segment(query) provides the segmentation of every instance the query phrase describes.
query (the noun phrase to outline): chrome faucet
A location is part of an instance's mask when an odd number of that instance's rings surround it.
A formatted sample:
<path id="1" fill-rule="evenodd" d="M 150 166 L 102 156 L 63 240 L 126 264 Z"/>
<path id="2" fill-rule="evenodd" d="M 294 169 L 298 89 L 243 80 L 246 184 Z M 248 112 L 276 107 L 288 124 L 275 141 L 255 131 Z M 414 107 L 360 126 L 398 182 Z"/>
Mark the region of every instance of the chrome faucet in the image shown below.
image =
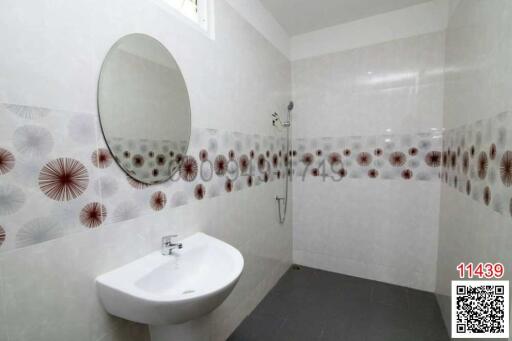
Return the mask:
<path id="1" fill-rule="evenodd" d="M 179 236 L 177 235 L 168 235 L 170 236 L 166 236 L 162 237 L 161 247 L 161 251 L 162 255 L 170 255 L 172 254 L 172 250 L 177 249 L 182 249 L 183 247 L 182 243 L 173 243 L 171 238 L 175 238 Z"/>

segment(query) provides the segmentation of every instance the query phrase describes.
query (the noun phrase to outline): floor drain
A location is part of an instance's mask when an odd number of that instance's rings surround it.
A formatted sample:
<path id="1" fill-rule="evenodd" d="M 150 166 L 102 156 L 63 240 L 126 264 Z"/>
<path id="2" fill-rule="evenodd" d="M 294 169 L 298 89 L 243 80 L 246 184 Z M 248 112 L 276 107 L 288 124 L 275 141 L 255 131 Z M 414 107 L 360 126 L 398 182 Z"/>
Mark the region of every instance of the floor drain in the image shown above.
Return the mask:
<path id="1" fill-rule="evenodd" d="M 182 293 L 183 294 L 190 294 L 196 292 L 193 290 L 187 290 Z"/>

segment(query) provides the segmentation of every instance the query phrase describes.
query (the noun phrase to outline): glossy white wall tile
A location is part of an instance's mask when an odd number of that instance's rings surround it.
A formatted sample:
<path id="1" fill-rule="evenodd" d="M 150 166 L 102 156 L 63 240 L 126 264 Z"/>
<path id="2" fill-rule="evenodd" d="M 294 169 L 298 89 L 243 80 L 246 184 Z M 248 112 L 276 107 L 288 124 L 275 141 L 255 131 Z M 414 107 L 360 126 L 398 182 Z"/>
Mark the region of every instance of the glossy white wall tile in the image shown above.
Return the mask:
<path id="1" fill-rule="evenodd" d="M 5 301 L 4 286 L 3 273 L 1 265 L 0 267 L 0 301 Z M 3 321 L 7 320 L 6 319 L 6 309 L 7 307 L 3 304 L 1 305 L 0 306 L 0 319 Z M 0 340 L 8 340 L 8 332 L 6 327 L 0 329 Z"/>
<path id="2" fill-rule="evenodd" d="M 444 33 L 438 32 L 394 41 L 357 49 L 292 62 L 293 91 L 296 107 L 294 114 L 294 137 L 302 137 L 377 135 L 386 133 L 404 134 L 416 133 L 442 127 L 444 45 Z"/>
<path id="3" fill-rule="evenodd" d="M 446 72 L 444 104 L 444 127 L 449 128 L 459 128 L 460 134 L 451 134 L 451 139 L 446 139 L 445 154 L 450 147 L 451 153 L 444 171 L 445 181 L 441 189 L 440 223 L 436 292 L 448 329 L 450 325 L 450 282 L 457 279 L 456 266 L 461 262 L 500 262 L 510 265 L 512 234 L 510 228 L 510 188 L 502 183 L 500 163 L 505 152 L 510 149 L 510 120 L 498 119 L 510 117 L 510 113 L 500 114 L 511 110 L 512 72 L 512 2 L 504 0 L 488 1 L 469 0 L 460 2 L 452 16 L 446 32 Z M 485 153 L 487 162 L 476 164 L 481 154 Z M 491 158 L 493 142 L 495 146 L 495 159 Z M 511 279 L 510 272 L 505 271 L 505 279 Z M 503 171 L 510 172 L 506 166 Z M 474 157 L 470 156 L 475 148 Z"/>
<path id="4" fill-rule="evenodd" d="M 318 148 L 323 149 L 323 141 L 332 140 L 330 152 L 338 152 L 347 171 L 346 178 L 337 183 L 320 178 L 303 180 L 294 176 L 294 261 L 302 264 L 430 291 L 434 291 L 440 188 L 439 177 L 444 85 L 444 32 L 438 32 L 388 42 L 366 47 L 292 62 L 293 93 L 296 106 L 293 116 L 294 149 L 300 154 L 314 151 L 310 141 L 317 141 Z M 396 151 L 403 153 L 399 168 L 390 164 L 390 154 Z M 368 152 L 373 160 L 361 167 L 358 158 L 361 152 Z M 426 155 L 429 150 L 436 154 L 435 166 L 428 166 Z M 424 163 L 425 167 L 428 177 L 421 176 Z M 407 152 L 413 147 L 417 149 L 412 155 Z M 348 156 L 344 154 L 347 147 L 352 154 Z M 432 181 L 408 181 L 409 178 Z M 422 140 L 428 140 L 427 151 Z M 423 154 L 418 160 L 418 149 Z M 341 146 L 335 141 L 345 141 Z M 409 164 L 420 168 L 412 169 Z"/>
<path id="5" fill-rule="evenodd" d="M 510 110 L 512 102 L 510 96 L 512 87 L 509 75 L 512 69 L 510 61 L 512 50 L 510 42 L 510 16 L 509 1 L 477 1 L 471 0 L 461 2 L 451 20 L 447 30 L 446 49 L 446 76 L 445 109 L 444 119 L 446 128 L 452 128 L 483 119 L 493 117 L 502 112 Z"/>
<path id="6" fill-rule="evenodd" d="M 192 127 L 200 132 L 210 128 L 242 133 L 246 136 L 282 136 L 271 127 L 271 113 L 283 111 L 290 98 L 291 76 L 289 61 L 223 0 L 215 1 L 216 39 L 212 40 L 166 10 L 150 1 L 125 0 L 57 2 L 21 1 L 4 1 L 0 5 L 0 22 L 10 28 L 0 32 L 0 41 L 5 44 L 5 52 L 0 58 L 0 68 L 4 75 L 0 81 L 0 102 L 50 108 L 65 115 L 78 112 L 96 115 L 96 85 L 101 63 L 111 45 L 123 35 L 135 32 L 147 33 L 158 39 L 171 51 L 181 68 L 190 93 L 192 112 Z M 138 217 L 120 214 L 125 220 L 108 219 L 96 230 L 83 229 L 60 238 L 15 250 L 14 246 L 0 256 L 0 340 L 148 340 L 147 328 L 106 315 L 100 306 L 95 293 L 94 278 L 98 275 L 157 249 L 162 235 L 176 232 L 184 237 L 196 231 L 203 231 L 234 245 L 241 250 L 247 262 L 242 279 L 230 298 L 213 315 L 212 340 L 224 340 L 237 325 L 256 305 L 292 262 L 291 209 L 285 225 L 279 225 L 274 197 L 283 192 L 283 181 L 277 181 L 242 191 L 236 186 L 230 195 L 214 197 L 207 187 L 207 200 L 191 200 L 188 205 L 173 208 L 172 185 L 168 184 L 168 209 L 157 212 L 146 210 Z M 54 216 L 68 227 L 73 227 L 62 212 L 34 205 L 34 212 Z M 66 117 L 47 127 L 61 141 L 68 128 Z M 76 141 L 88 150 L 85 159 L 90 159 L 90 152 L 104 144 L 100 135 L 89 140 Z M 0 144 L 12 143 L 13 126 L 2 125 Z M 72 154 L 80 151 L 56 142 L 59 154 Z M 128 199 L 140 203 L 146 202 L 145 195 L 124 192 Z M 111 169 L 107 175 L 119 182 L 127 180 L 122 173 Z M 30 189 L 31 178 L 21 185 L 35 196 L 41 195 L 37 188 Z M 18 175 L 16 166 L 8 176 Z M 105 186 L 100 186 L 101 194 L 105 195 Z M 27 170 L 38 168 L 26 165 Z M 94 194 L 92 183 L 89 189 Z"/>
<path id="7" fill-rule="evenodd" d="M 295 183 L 294 194 L 294 261 L 298 263 L 347 274 L 401 285 L 419 289 L 433 291 L 435 283 L 435 270 L 437 254 L 438 209 L 440 182 L 406 182 L 402 180 L 346 179 L 337 184 L 319 179 L 310 179 L 303 183 Z"/>

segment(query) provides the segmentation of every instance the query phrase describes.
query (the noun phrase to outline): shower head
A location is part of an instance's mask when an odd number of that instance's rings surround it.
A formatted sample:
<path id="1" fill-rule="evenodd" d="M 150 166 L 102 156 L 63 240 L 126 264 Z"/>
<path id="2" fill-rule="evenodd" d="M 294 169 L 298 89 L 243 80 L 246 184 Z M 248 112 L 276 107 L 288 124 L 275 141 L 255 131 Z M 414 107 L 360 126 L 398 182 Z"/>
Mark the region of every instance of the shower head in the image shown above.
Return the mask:
<path id="1" fill-rule="evenodd" d="M 292 111 L 294 107 L 294 102 L 292 101 L 291 100 L 288 106 L 288 111 Z"/>

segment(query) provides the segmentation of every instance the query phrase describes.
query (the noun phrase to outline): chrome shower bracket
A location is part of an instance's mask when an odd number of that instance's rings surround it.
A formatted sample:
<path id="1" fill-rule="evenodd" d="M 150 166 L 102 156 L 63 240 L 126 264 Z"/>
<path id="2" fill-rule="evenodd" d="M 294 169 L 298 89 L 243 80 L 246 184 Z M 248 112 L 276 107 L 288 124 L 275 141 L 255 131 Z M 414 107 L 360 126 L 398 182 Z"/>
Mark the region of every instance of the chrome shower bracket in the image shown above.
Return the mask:
<path id="1" fill-rule="evenodd" d="M 272 115 L 273 119 L 272 120 L 272 125 L 277 128 L 281 129 L 282 128 L 289 128 L 291 125 L 290 121 L 287 121 L 283 122 L 280 117 L 280 115 L 275 112 Z"/>

